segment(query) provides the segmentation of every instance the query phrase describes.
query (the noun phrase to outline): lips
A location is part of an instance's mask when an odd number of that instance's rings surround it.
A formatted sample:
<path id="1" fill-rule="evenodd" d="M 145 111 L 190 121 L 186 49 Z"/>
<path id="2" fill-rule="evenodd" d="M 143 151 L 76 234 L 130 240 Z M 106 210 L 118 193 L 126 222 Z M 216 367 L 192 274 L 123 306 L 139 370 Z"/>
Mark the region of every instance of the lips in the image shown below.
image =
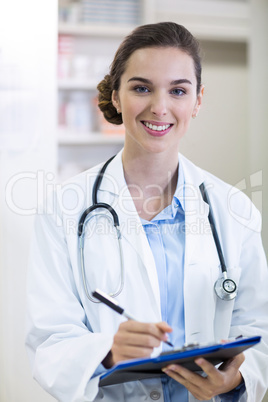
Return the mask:
<path id="1" fill-rule="evenodd" d="M 140 122 L 142 123 L 146 131 L 147 132 L 151 135 L 156 136 L 162 136 L 168 133 L 172 127 L 174 125 L 169 123 L 163 122 L 144 121 Z"/>

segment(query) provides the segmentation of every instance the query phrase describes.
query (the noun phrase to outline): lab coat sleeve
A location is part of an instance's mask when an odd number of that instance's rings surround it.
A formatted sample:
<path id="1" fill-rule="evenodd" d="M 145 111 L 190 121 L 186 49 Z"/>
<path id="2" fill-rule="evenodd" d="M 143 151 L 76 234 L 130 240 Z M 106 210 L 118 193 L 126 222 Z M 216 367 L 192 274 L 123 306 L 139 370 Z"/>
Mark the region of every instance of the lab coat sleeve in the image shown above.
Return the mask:
<path id="1" fill-rule="evenodd" d="M 100 364 L 112 346 L 112 335 L 91 332 L 82 307 L 76 287 L 70 262 L 64 231 L 60 214 L 53 211 L 36 217 L 28 277 L 28 306 L 26 330 L 26 346 L 30 359 L 34 378 L 38 381 L 43 388 L 58 400 L 63 402 L 86 401 L 93 401 L 98 391 L 99 376 L 93 375 L 101 370 Z"/>
<path id="2" fill-rule="evenodd" d="M 266 259 L 262 245 L 260 232 L 261 224 L 261 216 L 253 205 L 252 219 L 249 225 L 243 228 L 244 234 L 241 246 L 240 260 L 241 274 L 238 293 L 234 307 L 230 337 L 235 337 L 240 335 L 247 336 L 253 336 L 258 335 L 262 336 L 262 340 L 260 344 L 246 351 L 245 352 L 245 361 L 242 365 L 240 370 L 244 379 L 246 387 L 246 391 L 239 401 L 258 402 L 262 401 L 268 384 L 268 295 L 267 291 L 268 287 L 268 273 Z"/>

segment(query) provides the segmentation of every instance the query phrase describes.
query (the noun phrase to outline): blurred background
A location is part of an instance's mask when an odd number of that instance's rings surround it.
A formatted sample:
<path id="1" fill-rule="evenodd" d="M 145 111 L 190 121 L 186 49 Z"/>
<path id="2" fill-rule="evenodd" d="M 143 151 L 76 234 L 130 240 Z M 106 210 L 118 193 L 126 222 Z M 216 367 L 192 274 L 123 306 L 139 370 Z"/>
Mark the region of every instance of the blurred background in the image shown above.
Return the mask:
<path id="1" fill-rule="evenodd" d="M 114 53 L 123 37 L 136 26 L 145 23 L 171 20 L 184 25 L 200 40 L 203 51 L 203 82 L 205 86 L 204 103 L 197 119 L 193 121 L 188 135 L 183 139 L 181 151 L 195 163 L 245 192 L 261 211 L 263 218 L 263 239 L 266 253 L 268 249 L 268 103 L 267 99 L 268 87 L 268 0 L 68 0 L 37 2 L 33 0 L 0 1 L 0 250 L 0 402 L 48 402 L 54 400 L 39 387 L 32 378 L 24 346 L 25 290 L 28 255 L 34 217 L 40 210 L 39 204 L 53 186 L 69 177 L 106 159 L 123 147 L 124 129 L 105 123 L 96 107 L 96 85 L 108 70 Z"/>

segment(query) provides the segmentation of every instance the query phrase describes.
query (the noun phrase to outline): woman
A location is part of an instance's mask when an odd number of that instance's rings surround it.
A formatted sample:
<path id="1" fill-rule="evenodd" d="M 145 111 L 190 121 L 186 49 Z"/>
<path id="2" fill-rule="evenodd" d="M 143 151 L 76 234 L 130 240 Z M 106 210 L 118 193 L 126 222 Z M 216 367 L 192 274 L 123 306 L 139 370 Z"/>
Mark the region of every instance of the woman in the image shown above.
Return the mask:
<path id="1" fill-rule="evenodd" d="M 143 400 L 178 401 L 210 400 L 221 401 L 261 401 L 267 385 L 267 337 L 268 328 L 267 267 L 260 237 L 260 215 L 243 193 L 233 192 L 230 186 L 197 167 L 178 153 L 180 140 L 186 133 L 192 118 L 196 117 L 201 106 L 204 89 L 201 83 L 201 68 L 198 43 L 185 28 L 174 23 L 160 23 L 139 27 L 128 36 L 118 49 L 109 74 L 99 85 L 99 106 L 110 123 L 125 125 L 125 148 L 107 165 L 96 194 L 94 184 L 102 165 L 81 174 L 67 182 L 50 200 L 47 214 L 37 218 L 29 278 L 29 299 L 27 345 L 32 363 L 34 376 L 45 389 L 60 401 L 138 401 Z M 169 339 L 177 347 L 194 342 L 204 343 L 243 335 L 252 336 L 257 334 L 263 337 L 261 344 L 239 355 L 217 368 L 204 359 L 195 360 L 206 376 L 191 372 L 178 365 L 168 366 L 164 369 L 162 378 L 154 378 L 104 387 L 99 386 L 99 376 L 119 361 L 148 356 L 168 347 L 162 341 Z M 228 275 L 239 286 L 236 298 L 227 301 L 217 297 L 213 285 L 221 275 L 218 255 L 208 221 L 209 207 L 202 197 L 199 186 L 204 182 L 209 193 L 228 269 Z M 84 254 L 81 258 L 77 233 L 78 224 L 83 211 L 97 201 L 111 205 L 119 216 L 122 247 L 122 262 L 114 234 L 108 222 L 112 217 L 106 207 L 89 212 L 86 219 L 84 238 Z M 95 288 L 114 295 L 118 302 L 138 320 L 126 321 L 104 305 L 88 299 Z M 250 216 L 247 221 L 237 217 Z"/>

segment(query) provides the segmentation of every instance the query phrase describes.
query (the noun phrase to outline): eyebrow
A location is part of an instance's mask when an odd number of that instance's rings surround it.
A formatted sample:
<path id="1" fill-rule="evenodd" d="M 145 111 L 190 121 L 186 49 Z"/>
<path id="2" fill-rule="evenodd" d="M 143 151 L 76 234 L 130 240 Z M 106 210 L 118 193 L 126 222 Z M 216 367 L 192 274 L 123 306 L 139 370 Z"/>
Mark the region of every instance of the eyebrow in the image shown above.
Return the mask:
<path id="1" fill-rule="evenodd" d="M 142 82 L 146 84 L 153 84 L 151 83 L 153 82 L 148 79 L 141 77 L 136 77 L 136 76 L 129 79 L 128 82 L 134 81 L 138 81 Z M 177 85 L 184 84 L 184 83 L 192 85 L 192 82 L 190 80 L 186 79 L 177 79 L 179 80 L 174 80 L 169 84 L 173 85 Z"/>

